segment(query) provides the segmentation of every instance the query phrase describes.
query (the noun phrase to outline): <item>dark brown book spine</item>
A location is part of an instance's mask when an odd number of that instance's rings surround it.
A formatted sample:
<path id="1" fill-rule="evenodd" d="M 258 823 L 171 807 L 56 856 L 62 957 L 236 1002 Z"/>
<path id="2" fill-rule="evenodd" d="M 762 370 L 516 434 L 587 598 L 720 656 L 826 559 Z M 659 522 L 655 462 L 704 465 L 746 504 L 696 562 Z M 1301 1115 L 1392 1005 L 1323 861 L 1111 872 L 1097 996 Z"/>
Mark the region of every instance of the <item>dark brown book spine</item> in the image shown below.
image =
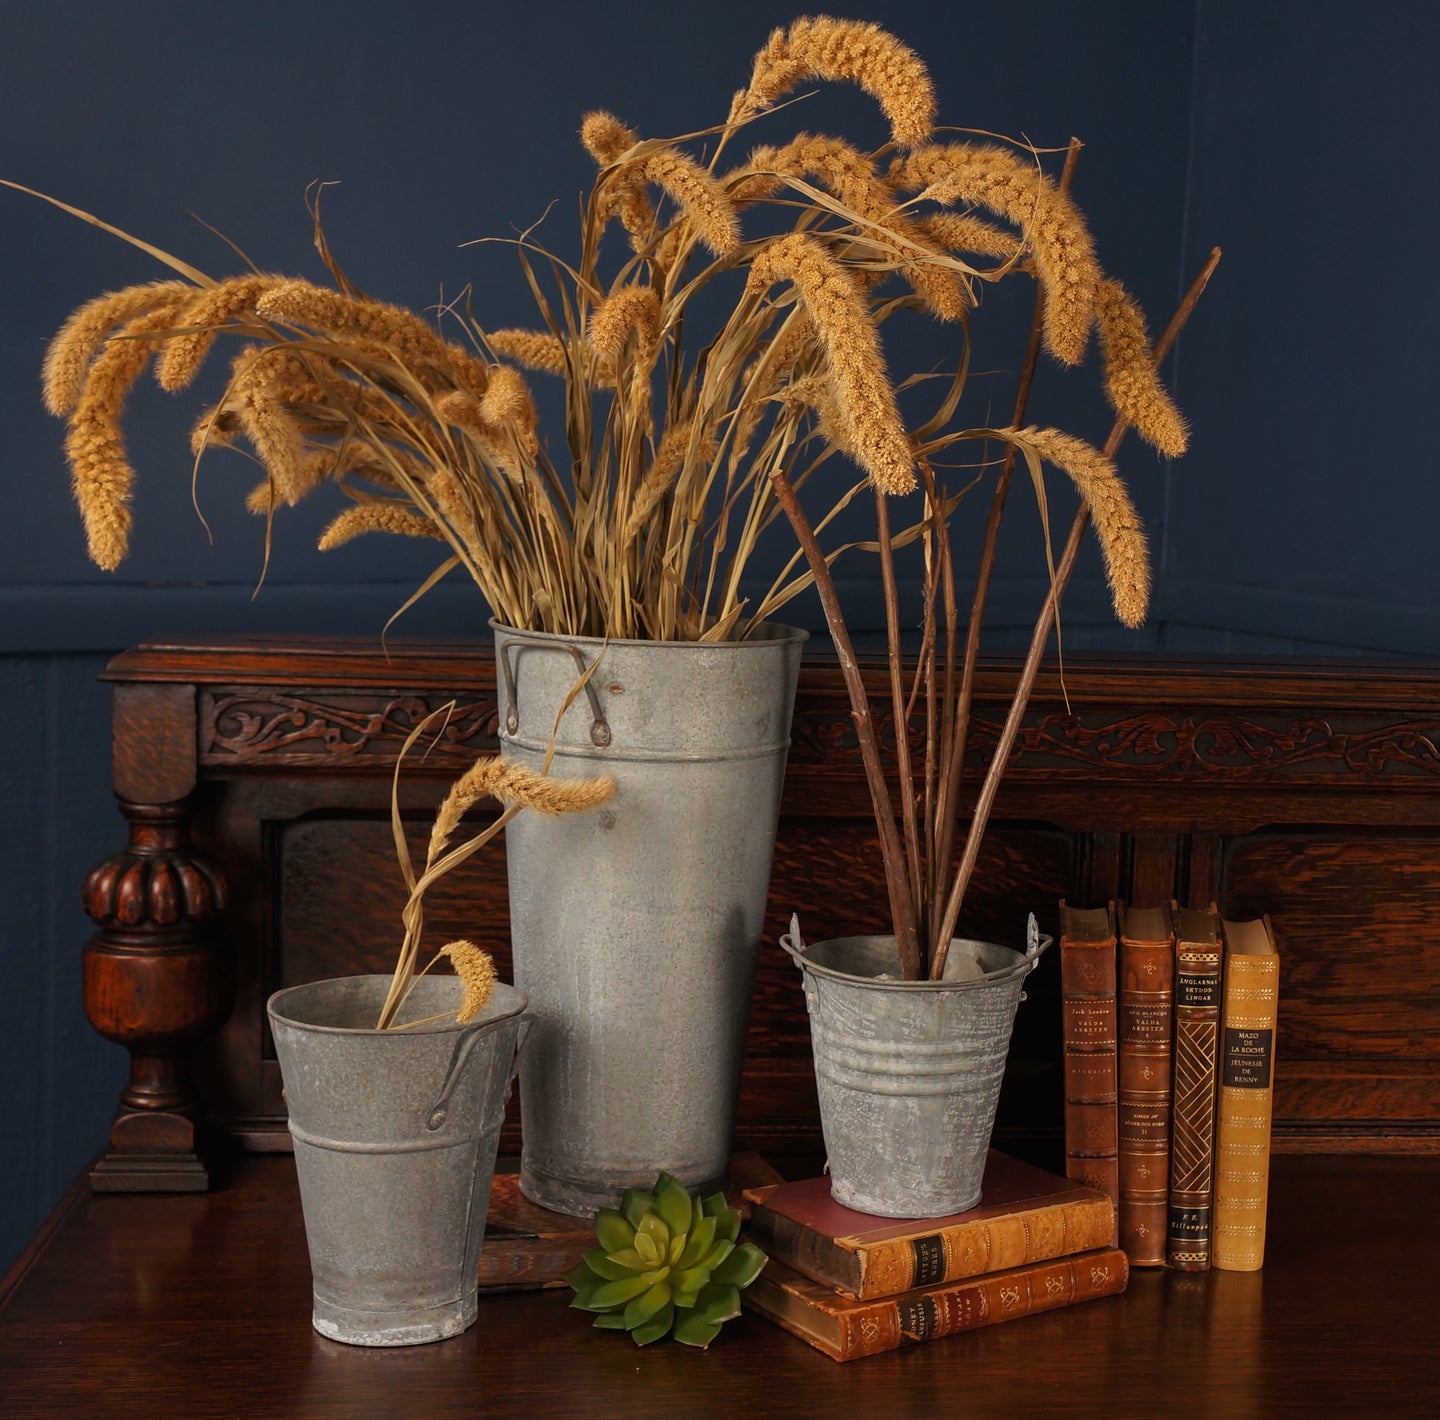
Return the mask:
<path id="1" fill-rule="evenodd" d="M 1156 919 L 1155 925 L 1132 937 L 1122 930 L 1120 945 L 1121 991 L 1119 1001 L 1119 1241 L 1134 1266 L 1165 1265 L 1168 1215 L 1174 961 L 1168 911 L 1156 913 L 1146 910 L 1143 920 Z M 1129 919 L 1122 913 L 1121 922 L 1143 919 L 1140 912 Z"/>
<path id="2" fill-rule="evenodd" d="M 1105 1192 L 1117 1206 L 1119 1201 L 1116 985 L 1116 946 L 1113 911 L 1072 909 L 1061 902 L 1062 1025 L 1067 1176 Z"/>
<path id="3" fill-rule="evenodd" d="M 1211 1266 L 1212 1201 L 1217 1087 L 1217 1053 L 1221 992 L 1221 947 L 1218 917 L 1213 908 L 1208 913 L 1178 910 L 1175 979 L 1175 1022 L 1170 1189 L 1168 1218 L 1167 1261 L 1178 1271 L 1204 1271 Z"/>
<path id="4" fill-rule="evenodd" d="M 1105 1249 L 935 1287 L 917 1289 L 896 1297 L 863 1302 L 846 1299 L 772 1261 L 742 1296 L 744 1304 L 838 1361 L 847 1361 L 989 1325 L 1122 1292 L 1128 1281 L 1127 1259 L 1122 1249 Z"/>

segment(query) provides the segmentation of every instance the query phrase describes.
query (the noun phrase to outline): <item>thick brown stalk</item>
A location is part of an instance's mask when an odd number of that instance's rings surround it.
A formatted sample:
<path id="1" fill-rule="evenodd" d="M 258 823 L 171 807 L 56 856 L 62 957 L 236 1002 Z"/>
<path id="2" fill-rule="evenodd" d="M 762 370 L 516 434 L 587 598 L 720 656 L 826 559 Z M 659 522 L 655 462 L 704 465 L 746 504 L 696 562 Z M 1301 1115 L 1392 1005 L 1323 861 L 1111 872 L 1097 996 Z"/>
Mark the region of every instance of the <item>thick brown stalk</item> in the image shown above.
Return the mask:
<path id="1" fill-rule="evenodd" d="M 831 574 L 810 522 L 782 470 L 776 466 L 769 474 L 778 500 L 796 534 L 812 574 L 845 681 L 876 821 L 902 975 L 906 980 L 921 980 L 921 963 L 914 904 L 883 766 L 880 760 L 870 707 Z"/>
<path id="2" fill-rule="evenodd" d="M 956 702 L 949 762 L 940 788 L 937 883 L 948 875 L 958 818 L 958 805 L 983 620 L 996 554 L 998 537 L 1018 450 L 1013 443 L 1006 448 L 993 492 L 974 587 L 974 593 L 967 628 L 960 685 Z M 1045 292 L 1037 281 L 1035 304 L 1026 352 L 1018 379 L 1010 426 L 1022 427 L 1041 351 L 1044 328 Z M 1068 194 L 1081 145 L 1078 139 L 1071 137 L 1058 186 L 1062 195 Z M 943 923 L 932 925 L 937 932 L 943 930 Z"/>
<path id="3" fill-rule="evenodd" d="M 876 507 L 877 533 L 886 621 L 888 663 L 905 851 L 911 899 L 915 906 L 919 957 L 918 975 L 923 975 L 929 945 L 921 933 L 925 924 L 919 908 L 923 901 L 921 881 L 922 859 L 908 729 L 908 709 L 903 686 L 902 651 L 899 605 L 887 494 L 877 487 L 873 489 Z"/>
<path id="4" fill-rule="evenodd" d="M 943 972 L 949 943 L 976 861 L 1001 778 L 1012 752 L 1061 599 L 1073 571 L 1090 517 L 1087 503 L 1080 503 L 1050 591 L 1038 614 L 1028 652 L 1007 717 L 975 805 L 963 855 L 948 899 L 940 937 L 932 954 L 930 978 L 938 980 Z M 1220 259 L 1222 253 L 1218 247 L 1212 251 L 1153 348 L 1156 366 L 1165 358 L 1194 309 Z M 1114 458 L 1130 425 L 1123 417 L 1117 418 L 1102 451 L 1107 458 Z"/>

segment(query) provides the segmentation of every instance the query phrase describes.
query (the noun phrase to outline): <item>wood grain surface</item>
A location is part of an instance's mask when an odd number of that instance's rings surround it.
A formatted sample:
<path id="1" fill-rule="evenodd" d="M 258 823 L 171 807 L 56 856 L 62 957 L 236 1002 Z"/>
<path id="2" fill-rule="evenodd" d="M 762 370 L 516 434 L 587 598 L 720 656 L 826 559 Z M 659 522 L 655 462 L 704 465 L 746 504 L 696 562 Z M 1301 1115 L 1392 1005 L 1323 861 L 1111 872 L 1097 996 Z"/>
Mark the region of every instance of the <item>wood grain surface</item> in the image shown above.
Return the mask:
<path id="1" fill-rule="evenodd" d="M 1270 913 L 1280 942 L 1283 977 L 1275 1092 L 1276 1149 L 1440 1151 L 1440 672 L 1433 668 L 1076 658 L 1043 672 L 1005 779 L 960 928 L 961 935 L 1018 942 L 1028 910 L 1053 934 L 1059 900 L 1218 903 L 1233 917 Z M 444 785 L 477 754 L 497 748 L 494 670 L 488 647 L 424 644 L 246 639 L 142 646 L 116 659 L 116 784 L 183 794 L 188 854 L 221 870 L 231 899 L 218 935 L 233 971 L 233 1011 L 193 1052 L 198 1107 L 250 1148 L 285 1148 L 280 1082 L 264 1024 L 264 998 L 284 983 L 388 966 L 396 946 L 400 896 L 388 829 L 389 781 L 403 739 L 423 715 L 452 699 L 458 703 L 440 746 L 408 771 L 401 801 L 417 840 Z M 796 973 L 775 942 L 795 911 L 808 938 L 887 930 L 883 877 L 849 706 L 835 665 L 812 655 L 803 666 L 737 1122 L 741 1146 L 819 1146 L 807 1023 Z M 1047 958 L 1031 979 L 1017 1022 L 996 1137 L 1054 1164 L 1062 1150 L 1058 962 Z M 429 894 L 435 941 L 467 935 L 509 963 L 503 843 L 497 842 Z M 965 782 L 973 789 L 1014 681 L 1014 664 L 996 659 L 977 676 L 976 729 Z M 182 974 L 159 960 L 167 942 L 142 937 L 126 946 L 155 956 L 155 1022 L 187 1017 Z M 114 1026 L 97 976 L 90 1011 L 103 1030 Z M 881 708 L 889 703 L 881 669 L 866 669 Z M 895 739 L 883 713 L 877 717 L 883 754 Z"/>
<path id="2" fill-rule="evenodd" d="M 733 1320 L 705 1353 L 666 1343 L 638 1351 L 626 1336 L 596 1331 L 555 1290 L 483 1298 L 477 1327 L 451 1342 L 372 1352 L 327 1341 L 310 1327 L 310 1277 L 291 1159 L 251 1156 L 210 1195 L 100 1196 L 75 1189 L 54 1224 L 0 1285 L 0 1411 L 10 1420 L 147 1420 L 163 1415 L 195 1420 L 350 1420 L 415 1415 L 428 1417 L 762 1417 L 960 1415 L 975 1420 L 1023 1414 L 1085 1420 L 1161 1414 L 1172 1420 L 1267 1420 L 1271 1417 L 1432 1417 L 1440 1407 L 1440 1336 L 1431 1280 L 1440 1267 L 1438 1159 L 1277 1158 L 1266 1265 L 1260 1274 L 1135 1272 L 1126 1294 L 839 1366 L 753 1314 Z"/>

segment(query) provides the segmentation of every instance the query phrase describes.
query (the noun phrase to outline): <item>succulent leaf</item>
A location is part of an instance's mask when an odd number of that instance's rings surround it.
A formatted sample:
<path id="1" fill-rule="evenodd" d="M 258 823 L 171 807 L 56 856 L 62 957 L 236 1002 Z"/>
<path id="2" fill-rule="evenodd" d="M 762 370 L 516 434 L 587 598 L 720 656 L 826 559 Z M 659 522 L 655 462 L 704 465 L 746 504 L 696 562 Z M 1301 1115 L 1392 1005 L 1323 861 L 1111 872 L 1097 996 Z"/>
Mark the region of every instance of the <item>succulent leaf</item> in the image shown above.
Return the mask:
<path id="1" fill-rule="evenodd" d="M 722 1193 L 694 1199 L 674 1177 L 661 1173 L 653 1191 L 627 1190 L 618 1209 L 604 1209 L 596 1216 L 597 1245 L 565 1277 L 575 1294 L 571 1307 L 595 1313 L 594 1325 L 602 1329 L 628 1331 L 638 1346 L 671 1334 L 689 1346 L 709 1346 L 725 1320 L 739 1313 L 739 1290 L 757 1275 L 767 1259 L 753 1244 L 735 1245 L 740 1229 L 740 1215 L 728 1208 Z"/>
<path id="2" fill-rule="evenodd" d="M 643 1217 L 648 1213 L 655 1212 L 657 1205 L 653 1196 L 640 1190 L 632 1188 L 626 1190 L 622 1198 L 620 1212 L 624 1220 L 637 1229 Z"/>
<path id="3" fill-rule="evenodd" d="M 592 1289 L 605 1280 L 588 1267 L 587 1263 L 583 1261 L 564 1274 L 564 1280 L 573 1290 L 580 1291 L 587 1288 Z"/>
<path id="4" fill-rule="evenodd" d="M 628 1247 L 608 1254 L 612 1262 L 616 1264 L 626 1272 L 640 1272 L 655 1264 L 651 1261 L 647 1261 L 637 1247 Z"/>
<path id="5" fill-rule="evenodd" d="M 595 1222 L 597 1239 L 601 1248 L 608 1254 L 633 1246 L 635 1228 L 615 1209 L 602 1209 L 596 1216 Z"/>
<path id="6" fill-rule="evenodd" d="M 668 1227 L 672 1236 L 685 1234 L 690 1227 L 692 1219 L 692 1201 L 688 1192 L 672 1178 L 662 1175 L 662 1182 L 657 1184 L 656 1197 L 659 1214 Z"/>
<path id="7" fill-rule="evenodd" d="M 675 1340 L 687 1345 L 706 1348 L 720 1332 L 720 1323 L 707 1322 L 692 1309 L 675 1324 L 674 1333 Z"/>
<path id="8" fill-rule="evenodd" d="M 622 1280 L 605 1283 L 591 1294 L 590 1305 L 594 1310 L 608 1310 L 626 1303 L 646 1290 L 650 1284 L 641 1276 L 633 1276 Z"/>
<path id="9" fill-rule="evenodd" d="M 626 1327 L 631 1330 L 651 1320 L 662 1310 L 672 1303 L 672 1288 L 667 1281 L 661 1280 L 656 1282 L 644 1293 L 630 1302 L 625 1308 L 624 1319 Z"/>
<path id="10" fill-rule="evenodd" d="M 713 1271 L 728 1257 L 735 1248 L 735 1244 L 725 1239 L 719 1239 L 714 1245 L 703 1260 L 705 1266 Z"/>
<path id="11" fill-rule="evenodd" d="M 687 1269 L 676 1270 L 674 1274 L 674 1282 L 677 1289 L 681 1292 L 696 1292 L 710 1281 L 711 1276 L 710 1270 L 702 1265 L 698 1265 Z"/>
<path id="12" fill-rule="evenodd" d="M 668 1334 L 674 1321 L 674 1307 L 666 1307 L 648 1322 L 631 1330 L 631 1335 L 637 1346 L 643 1346 L 661 1338 Z"/>
<path id="13" fill-rule="evenodd" d="M 643 1257 L 647 1254 L 647 1249 L 641 1240 L 648 1240 L 657 1257 L 662 1256 L 668 1249 L 671 1236 L 671 1231 L 661 1215 L 657 1211 L 645 1214 L 636 1230 L 636 1247 Z"/>
<path id="14" fill-rule="evenodd" d="M 712 1323 L 718 1324 L 740 1314 L 739 1288 L 712 1282 L 702 1289 L 693 1311 L 697 1315 Z"/>
<path id="15" fill-rule="evenodd" d="M 609 1257 L 602 1246 L 591 1250 L 584 1254 L 583 1264 L 600 1280 L 614 1281 L 632 1275 L 633 1269 L 627 1267 L 622 1263 Z"/>
<path id="16" fill-rule="evenodd" d="M 689 1236 L 682 1254 L 675 1265 L 682 1269 L 694 1267 L 710 1249 L 714 1241 L 716 1226 L 715 1217 L 703 1217 Z"/>
<path id="17" fill-rule="evenodd" d="M 764 1252 L 752 1243 L 746 1241 L 737 1245 L 712 1273 L 712 1283 L 737 1288 L 744 1288 L 754 1281 L 769 1260 Z"/>
<path id="18" fill-rule="evenodd" d="M 668 1237 L 663 1244 L 654 1235 L 643 1230 L 637 1230 L 634 1251 L 642 1261 L 644 1267 L 652 1268 L 662 1263 L 668 1249 Z"/>

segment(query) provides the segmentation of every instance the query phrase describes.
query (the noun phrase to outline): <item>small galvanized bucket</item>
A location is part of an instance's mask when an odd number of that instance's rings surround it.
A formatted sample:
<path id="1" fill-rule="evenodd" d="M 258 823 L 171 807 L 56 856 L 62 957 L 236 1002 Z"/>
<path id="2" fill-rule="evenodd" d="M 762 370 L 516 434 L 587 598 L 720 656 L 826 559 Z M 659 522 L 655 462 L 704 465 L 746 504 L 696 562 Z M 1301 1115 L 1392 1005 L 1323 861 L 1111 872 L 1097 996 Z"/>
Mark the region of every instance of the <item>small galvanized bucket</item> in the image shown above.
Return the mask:
<path id="1" fill-rule="evenodd" d="M 505 829 L 514 973 L 536 1016 L 535 1039 L 521 1073 L 522 1190 L 533 1202 L 579 1216 L 616 1204 L 627 1187 L 650 1188 L 662 1169 L 690 1188 L 714 1188 L 727 1171 L 804 631 L 762 624 L 747 641 L 715 644 L 602 640 L 495 629 L 502 742 L 506 756 L 539 769 L 555 730 L 554 774 L 614 777 L 616 792 L 602 810 L 554 818 L 522 813 Z M 574 684 L 598 660 L 581 693 Z"/>
<path id="2" fill-rule="evenodd" d="M 832 1194 L 842 1205 L 870 1214 L 907 1218 L 941 1216 L 972 1208 L 978 1201 L 1009 1042 L 1025 978 L 1052 939 L 1040 935 L 1031 916 L 1025 953 L 991 943 L 954 939 L 942 981 L 903 981 L 893 937 L 857 936 L 804 945 L 795 918 L 780 944 L 802 969 Z"/>
<path id="3" fill-rule="evenodd" d="M 400 1019 L 415 1021 L 448 1012 L 450 1018 L 404 1030 L 374 1030 L 391 978 L 377 975 L 341 978 L 280 990 L 269 999 L 268 1012 L 284 1082 L 313 1277 L 313 1325 L 318 1332 L 337 1341 L 366 1346 L 412 1345 L 458 1335 L 476 1321 L 477 1269 L 499 1134 L 528 1020 L 524 995 L 500 983 L 479 1018 L 460 1026 L 453 1019 L 461 993 L 456 977 L 418 978 Z"/>

